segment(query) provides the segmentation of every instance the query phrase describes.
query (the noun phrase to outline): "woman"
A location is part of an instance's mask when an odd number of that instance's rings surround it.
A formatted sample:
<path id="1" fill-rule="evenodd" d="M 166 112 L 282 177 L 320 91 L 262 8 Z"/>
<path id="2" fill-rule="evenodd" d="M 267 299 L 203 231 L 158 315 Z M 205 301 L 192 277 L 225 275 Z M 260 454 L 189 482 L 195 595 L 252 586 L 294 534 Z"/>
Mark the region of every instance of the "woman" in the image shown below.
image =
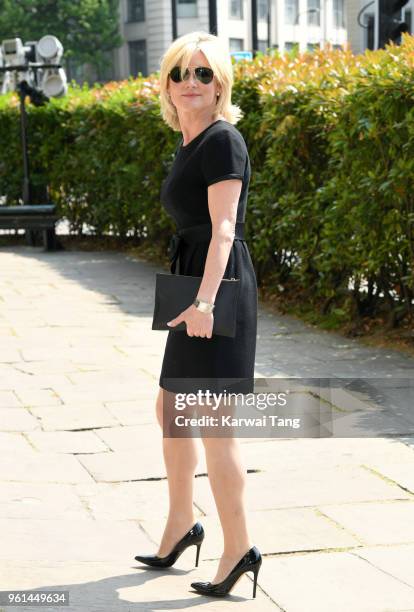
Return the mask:
<path id="1" fill-rule="evenodd" d="M 233 77 L 230 55 L 216 36 L 203 32 L 193 32 L 175 40 L 162 58 L 160 74 L 161 111 L 167 124 L 183 136 L 169 174 L 162 185 L 161 200 L 166 210 L 176 222 L 182 237 L 172 257 L 172 273 L 179 259 L 179 274 L 203 277 L 196 297 L 200 302 L 191 304 L 169 323 L 172 328 L 184 320 L 186 331 L 169 331 L 159 382 L 160 386 L 157 402 L 158 423 L 163 427 L 163 399 L 168 394 L 194 390 L 190 383 L 203 378 L 211 391 L 223 391 L 223 380 L 235 379 L 240 381 L 231 387 L 232 392 L 249 393 L 253 391 L 257 320 L 257 287 L 255 273 L 243 232 L 250 175 L 250 163 L 245 141 L 234 125 L 242 114 L 239 108 L 231 104 Z M 245 571 L 252 571 L 254 575 L 253 597 L 255 596 L 257 575 L 262 561 L 259 550 L 252 543 L 248 535 L 244 503 L 245 471 L 242 466 L 237 438 L 203 437 L 209 479 L 218 510 L 224 537 L 224 549 L 216 574 L 210 582 L 193 582 L 190 586 L 205 595 L 226 595 Z M 204 530 L 193 514 L 193 481 L 198 460 L 195 438 L 163 437 L 163 450 L 168 480 L 170 503 L 168 519 L 157 555 L 138 555 L 134 558 L 152 566 L 170 567 L 186 547 L 197 545 L 196 566 Z M 222 277 L 240 279 L 236 334 L 234 338 L 212 334 L 214 315 L 212 309 Z"/>

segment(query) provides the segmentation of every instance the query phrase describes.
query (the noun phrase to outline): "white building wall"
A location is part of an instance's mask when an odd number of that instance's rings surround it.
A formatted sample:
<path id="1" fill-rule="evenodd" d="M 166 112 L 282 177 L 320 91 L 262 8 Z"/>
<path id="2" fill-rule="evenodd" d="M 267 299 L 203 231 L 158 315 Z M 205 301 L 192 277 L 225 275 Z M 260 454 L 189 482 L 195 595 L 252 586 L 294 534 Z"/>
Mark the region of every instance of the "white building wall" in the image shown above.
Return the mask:
<path id="1" fill-rule="evenodd" d="M 328 42 L 334 45 L 344 45 L 347 37 L 345 28 L 333 28 L 333 4 L 332 0 L 321 0 L 320 9 L 320 25 L 314 25 L 308 24 L 308 19 L 309 13 L 307 0 L 299 0 L 298 7 L 298 24 L 290 24 L 286 23 L 285 12 L 285 2 L 278 2 L 278 36 L 279 49 L 284 50 L 286 43 L 298 43 L 300 51 L 306 51 L 308 44 L 318 45 L 323 49 Z"/>
<path id="2" fill-rule="evenodd" d="M 172 36 L 172 21 L 171 0 L 154 0 L 146 3 L 147 25 L 147 64 L 149 73 L 155 72 L 159 70 L 161 58 L 163 54 L 171 42 Z"/>
<path id="3" fill-rule="evenodd" d="M 348 40 L 350 47 L 353 53 L 358 54 L 365 52 L 367 41 L 367 34 L 365 29 L 359 25 L 357 20 L 358 14 L 362 7 L 368 4 L 368 0 L 349 0 L 346 4 L 346 17 Z M 361 22 L 365 24 L 365 17 L 369 14 L 374 14 L 375 10 L 375 5 L 370 5 L 361 17 Z"/>
<path id="4" fill-rule="evenodd" d="M 126 43 L 114 52 L 114 66 L 115 79 L 127 79 L 130 73 L 128 41 L 145 40 L 146 44 L 148 73 L 158 71 L 162 55 L 172 41 L 172 27 L 171 0 L 146 0 L 146 21 L 136 23 L 127 23 L 127 0 L 120 0 L 120 31 Z M 272 0 L 271 13 L 271 44 L 281 51 L 285 51 L 285 43 L 298 43 L 301 51 L 306 51 L 308 43 L 318 43 L 323 48 L 325 39 L 335 45 L 343 45 L 347 39 L 347 30 L 343 28 L 337 29 L 333 28 L 333 0 L 321 0 L 321 26 L 311 26 L 307 24 L 308 11 L 307 0 L 299 0 L 299 24 L 291 25 L 285 23 L 285 0 Z M 243 0 L 243 20 L 229 18 L 229 0 L 217 0 L 218 35 L 227 46 L 231 38 L 243 40 L 243 50 L 252 50 L 251 17 L 251 0 Z M 177 36 L 196 30 L 209 31 L 208 0 L 197 0 L 197 16 L 177 19 Z M 350 28 L 352 47 L 355 52 L 363 52 L 364 34 L 355 23 L 357 14 L 362 0 L 346 0 L 345 18 Z M 258 41 L 268 41 L 267 22 L 258 20 Z M 326 6 L 326 23 L 324 20 Z"/>

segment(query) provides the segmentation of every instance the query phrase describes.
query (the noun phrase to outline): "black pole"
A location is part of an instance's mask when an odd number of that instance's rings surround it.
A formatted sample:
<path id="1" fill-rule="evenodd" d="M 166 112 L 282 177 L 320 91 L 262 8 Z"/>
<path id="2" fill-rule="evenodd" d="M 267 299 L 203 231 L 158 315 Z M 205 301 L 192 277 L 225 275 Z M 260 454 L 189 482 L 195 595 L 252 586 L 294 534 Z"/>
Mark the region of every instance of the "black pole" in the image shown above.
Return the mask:
<path id="1" fill-rule="evenodd" d="M 26 83 L 22 82 L 17 85 L 20 101 L 20 117 L 21 137 L 23 166 L 23 205 L 32 205 L 32 188 L 30 182 L 30 176 L 28 152 L 27 141 L 27 123 L 28 125 L 25 103 L 25 99 L 27 94 Z M 28 246 L 37 246 L 41 238 L 41 233 L 37 230 L 26 229 L 25 234 L 25 241 Z"/>
<path id="2" fill-rule="evenodd" d="M 27 117 L 25 105 L 25 101 L 26 93 L 24 88 L 19 88 L 20 108 L 21 143 L 22 143 L 23 168 L 24 172 L 23 183 L 23 205 L 29 205 L 31 200 L 31 195 L 28 154 L 27 143 Z"/>
<path id="3" fill-rule="evenodd" d="M 218 31 L 217 8 L 217 4 L 216 0 L 209 0 L 209 5 L 208 3 L 209 11 L 209 32 L 214 35 L 218 37 Z"/>
<path id="4" fill-rule="evenodd" d="M 256 56 L 258 48 L 258 43 L 257 20 L 257 0 L 252 0 L 251 6 L 252 14 L 251 12 L 252 28 L 252 54 L 253 58 Z"/>
<path id="5" fill-rule="evenodd" d="M 177 15 L 176 4 L 176 0 L 171 0 L 172 23 L 172 38 L 173 42 L 178 36 L 177 29 Z"/>
<path id="6" fill-rule="evenodd" d="M 271 48 L 271 0 L 268 0 L 267 5 L 267 34 L 268 32 L 267 40 L 267 44 L 269 51 Z"/>

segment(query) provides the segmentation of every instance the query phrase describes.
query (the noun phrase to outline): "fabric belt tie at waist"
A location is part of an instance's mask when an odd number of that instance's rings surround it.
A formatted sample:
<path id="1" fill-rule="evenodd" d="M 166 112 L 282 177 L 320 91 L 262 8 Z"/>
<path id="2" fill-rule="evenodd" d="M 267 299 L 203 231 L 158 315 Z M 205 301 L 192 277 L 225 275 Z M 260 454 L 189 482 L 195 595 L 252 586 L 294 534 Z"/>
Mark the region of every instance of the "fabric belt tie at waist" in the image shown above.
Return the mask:
<path id="1" fill-rule="evenodd" d="M 180 229 L 172 235 L 169 246 L 169 256 L 171 264 L 171 273 L 174 274 L 179 253 L 182 242 L 189 244 L 193 244 L 204 241 L 209 241 L 212 236 L 212 223 L 205 223 L 207 224 L 202 224 Z M 245 240 L 244 230 L 245 222 L 237 222 L 235 226 L 235 240 Z"/>

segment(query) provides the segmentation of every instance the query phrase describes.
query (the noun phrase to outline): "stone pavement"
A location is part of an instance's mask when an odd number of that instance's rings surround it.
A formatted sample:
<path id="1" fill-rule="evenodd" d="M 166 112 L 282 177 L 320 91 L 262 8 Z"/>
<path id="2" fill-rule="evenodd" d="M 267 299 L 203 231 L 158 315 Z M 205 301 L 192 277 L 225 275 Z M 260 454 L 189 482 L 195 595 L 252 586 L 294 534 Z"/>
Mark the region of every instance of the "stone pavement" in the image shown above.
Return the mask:
<path id="1" fill-rule="evenodd" d="M 283 610 L 287 612 L 404 612 L 414 611 L 414 424 L 412 387 L 414 359 L 390 350 L 373 349 L 331 333 L 318 331 L 289 316 L 275 316 L 261 306 L 259 317 L 256 377 L 379 377 L 378 395 L 370 396 L 353 387 L 334 393 L 333 409 L 348 419 L 342 431 L 351 434 L 324 438 L 241 438 L 247 477 L 247 500 L 251 537 L 263 555 L 256 600 L 252 599 L 252 574 L 245 574 L 225 600 L 202 597 L 191 590 L 190 581 L 212 579 L 222 550 L 220 526 L 208 480 L 204 454 L 200 439 L 200 461 L 195 482 L 195 510 L 206 531 L 198 568 L 194 567 L 195 547 L 186 550 L 173 567 L 166 571 L 147 568 L 133 559 L 138 552 L 154 552 L 164 526 L 168 505 L 167 481 L 162 455 L 162 434 L 155 418 L 154 406 L 166 333 L 151 330 L 155 273 L 163 270 L 131 256 L 110 252 L 45 252 L 39 247 L 0 247 L 0 590 L 37 589 L 70 590 L 70 611 L 97 612 L 177 610 L 203 606 L 205 610 Z M 0 607 L 5 610 L 36 610 L 34 606 Z M 366 435 L 355 435 L 354 425 L 366 428 Z"/>

